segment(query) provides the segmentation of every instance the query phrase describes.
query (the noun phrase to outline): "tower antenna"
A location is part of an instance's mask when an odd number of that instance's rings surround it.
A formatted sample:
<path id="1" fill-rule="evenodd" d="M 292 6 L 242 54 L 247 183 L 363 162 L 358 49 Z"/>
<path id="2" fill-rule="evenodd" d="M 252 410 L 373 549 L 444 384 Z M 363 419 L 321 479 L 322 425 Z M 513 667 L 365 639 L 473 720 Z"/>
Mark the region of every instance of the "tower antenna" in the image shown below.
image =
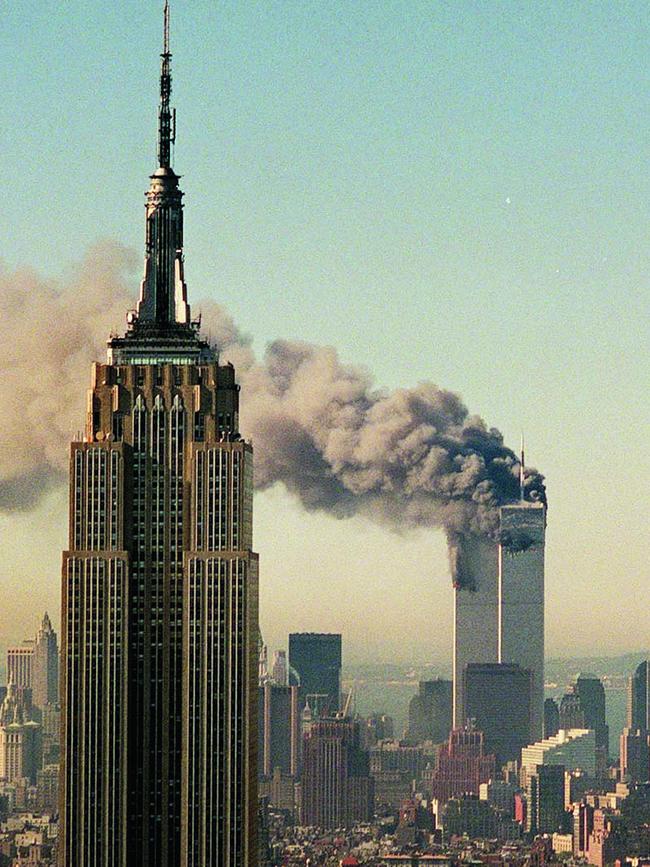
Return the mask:
<path id="1" fill-rule="evenodd" d="M 170 108 L 170 100 L 172 88 L 170 38 L 170 13 L 169 0 L 165 0 L 164 12 L 163 52 L 161 56 L 161 67 L 159 121 L 158 152 L 159 167 L 169 168 L 171 163 L 171 145 L 175 138 L 175 133 L 172 129 L 172 118 L 174 114 Z"/>
<path id="2" fill-rule="evenodd" d="M 525 451 L 524 434 L 522 430 L 521 437 L 520 466 L 519 472 L 520 492 L 520 501 L 524 503 L 525 497 Z"/>

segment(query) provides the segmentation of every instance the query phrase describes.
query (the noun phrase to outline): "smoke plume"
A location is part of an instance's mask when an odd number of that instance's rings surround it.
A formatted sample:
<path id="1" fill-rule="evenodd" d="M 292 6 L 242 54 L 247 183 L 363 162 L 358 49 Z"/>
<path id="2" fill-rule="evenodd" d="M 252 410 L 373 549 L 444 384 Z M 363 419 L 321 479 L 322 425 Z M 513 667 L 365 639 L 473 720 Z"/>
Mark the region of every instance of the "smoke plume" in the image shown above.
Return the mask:
<path id="1" fill-rule="evenodd" d="M 255 359 L 248 340 L 219 306 L 209 302 L 202 305 L 203 331 L 220 349 L 221 359 L 234 362 L 242 389 L 241 427 L 246 437 L 254 440 L 256 488 L 264 489 L 281 482 L 309 511 L 322 511 L 342 518 L 360 513 L 395 530 L 421 526 L 442 526 L 451 540 L 467 534 L 495 537 L 498 531 L 498 505 L 519 498 L 518 460 L 499 432 L 468 411 L 458 395 L 427 382 L 389 392 L 378 389 L 365 371 L 342 363 L 334 348 L 283 340 L 270 343 L 262 360 Z M 123 331 L 124 312 L 134 304 L 133 254 L 123 248 L 105 245 L 95 248 L 66 282 L 47 283 L 33 273 L 0 271 L 0 290 L 3 300 L 0 324 L 0 443 L 0 509 L 30 509 L 44 492 L 66 479 L 68 442 L 83 425 L 85 395 L 89 380 L 89 362 L 104 357 L 106 337 L 111 330 Z M 528 468 L 525 483 L 528 495 L 544 500 L 543 476 Z"/>

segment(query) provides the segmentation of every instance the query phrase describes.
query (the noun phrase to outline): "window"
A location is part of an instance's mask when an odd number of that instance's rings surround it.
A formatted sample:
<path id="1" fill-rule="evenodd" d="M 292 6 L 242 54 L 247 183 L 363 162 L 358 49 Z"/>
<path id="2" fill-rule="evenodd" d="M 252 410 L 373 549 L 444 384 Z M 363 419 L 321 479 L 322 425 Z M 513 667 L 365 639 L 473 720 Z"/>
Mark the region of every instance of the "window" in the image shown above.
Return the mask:
<path id="1" fill-rule="evenodd" d="M 112 420 L 112 432 L 113 440 L 117 442 L 121 441 L 123 437 L 123 416 L 118 413 L 114 413 Z"/>

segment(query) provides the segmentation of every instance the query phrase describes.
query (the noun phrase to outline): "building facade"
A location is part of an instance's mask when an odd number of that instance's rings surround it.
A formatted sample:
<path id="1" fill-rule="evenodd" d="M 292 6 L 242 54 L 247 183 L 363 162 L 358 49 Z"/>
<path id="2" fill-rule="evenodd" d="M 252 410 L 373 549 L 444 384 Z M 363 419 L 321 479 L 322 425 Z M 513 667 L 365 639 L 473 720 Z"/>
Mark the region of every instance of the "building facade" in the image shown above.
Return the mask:
<path id="1" fill-rule="evenodd" d="M 448 738 L 452 722 L 452 682 L 444 679 L 436 679 L 428 681 L 420 681 L 417 694 L 410 700 L 409 707 L 408 734 L 410 740 L 418 742 L 429 740 L 440 744 Z"/>
<path id="2" fill-rule="evenodd" d="M 342 649 L 342 638 L 340 634 L 318 633 L 294 633 L 289 635 L 289 667 L 291 683 L 299 686 L 301 708 L 307 704 L 319 715 L 333 715 L 339 710 L 341 687 Z"/>
<path id="3" fill-rule="evenodd" d="M 606 765 L 609 749 L 609 729 L 606 723 L 606 703 L 605 692 L 602 682 L 597 676 L 589 674 L 578 674 L 574 689 L 580 700 L 580 704 L 584 715 L 584 726 L 594 730 L 596 739 L 596 746 L 601 752 L 603 759 L 603 764 Z"/>
<path id="4" fill-rule="evenodd" d="M 625 782 L 642 783 L 650 780 L 650 736 L 646 729 L 632 729 L 625 727 L 620 736 L 620 772 L 621 780 Z"/>
<path id="5" fill-rule="evenodd" d="M 597 765 L 597 754 L 594 730 L 581 729 L 561 730 L 556 735 L 523 748 L 521 756 L 522 784 L 525 784 L 525 777 L 530 773 L 535 772 L 536 767 L 543 764 L 562 765 L 568 771 L 582 771 L 586 776 L 591 777 L 595 776 Z"/>
<path id="6" fill-rule="evenodd" d="M 354 720 L 329 718 L 316 721 L 304 737 L 303 754 L 301 822 L 305 825 L 329 829 L 351 827 L 357 823 L 370 820 L 374 812 L 374 794 L 373 781 L 369 772 L 368 754 L 362 749 L 360 737 L 359 724 Z"/>
<path id="7" fill-rule="evenodd" d="M 62 559 L 62 742 L 60 864 L 64 867 L 232 867 L 257 863 L 256 729 L 257 557 L 252 551 L 252 448 L 238 433 L 239 390 L 232 365 L 220 365 L 216 351 L 200 338 L 198 322 L 192 321 L 183 272 L 183 210 L 179 179 L 170 164 L 175 123 L 170 104 L 171 82 L 167 4 L 159 118 L 158 161 L 146 198 L 146 246 L 144 275 L 137 309 L 129 314 L 126 335 L 109 339 L 107 364 L 94 364 L 84 438 L 71 446 L 69 546 Z"/>
<path id="8" fill-rule="evenodd" d="M 267 681 L 259 690 L 258 730 L 259 734 L 258 763 L 259 774 L 269 779 L 277 768 L 284 774 L 295 777 L 299 774 L 300 736 L 300 717 L 298 691 L 297 686 L 284 686 Z"/>
<path id="9" fill-rule="evenodd" d="M 23 644 L 9 647 L 7 651 L 7 681 L 17 687 L 31 690 L 33 686 L 34 648 L 34 640 L 26 640 Z"/>
<path id="10" fill-rule="evenodd" d="M 527 783 L 527 814 L 526 831 L 530 834 L 551 834 L 563 830 L 565 822 L 564 794 L 565 772 L 564 766 L 547 764 L 538 766 L 528 774 Z"/>
<path id="11" fill-rule="evenodd" d="M 30 718 L 29 710 L 23 702 L 21 690 L 10 683 L 6 695 L 0 708 L 0 780 L 7 783 L 35 783 L 37 772 L 40 767 L 42 754 L 40 725 Z"/>
<path id="12" fill-rule="evenodd" d="M 532 681 L 530 672 L 512 664 L 470 664 L 466 666 L 464 673 L 464 705 L 467 716 L 484 735 L 485 751 L 495 754 L 498 766 L 519 759 L 522 748 L 528 744 L 531 729 Z"/>
<path id="13" fill-rule="evenodd" d="M 33 667 L 32 700 L 34 705 L 41 710 L 50 704 L 56 704 L 59 699 L 59 653 L 57 635 L 46 612 L 37 633 L 34 644 Z"/>
<path id="14" fill-rule="evenodd" d="M 495 778 L 496 764 L 495 756 L 485 752 L 483 733 L 470 726 L 460 729 L 453 729 L 447 743 L 440 748 L 435 769 L 428 782 L 429 794 L 443 805 L 451 798 L 470 794 L 478 796 L 481 784 Z"/>
<path id="15" fill-rule="evenodd" d="M 463 578 L 456 582 L 455 594 L 453 667 L 454 695 L 454 727 L 462 726 L 466 720 L 466 711 L 463 704 L 463 679 L 465 667 L 471 663 L 509 663 L 518 665 L 531 673 L 531 728 L 529 740 L 541 739 L 543 732 L 544 675 L 544 566 L 546 507 L 540 502 L 523 500 L 500 507 L 500 528 L 498 541 L 475 537 L 463 537 L 456 549 L 455 573 Z"/>
<path id="16" fill-rule="evenodd" d="M 627 727 L 631 729 L 650 731 L 650 704 L 649 695 L 650 681 L 649 672 L 650 664 L 649 660 L 644 660 L 636 668 L 634 674 L 629 677 L 628 682 L 627 717 Z"/>

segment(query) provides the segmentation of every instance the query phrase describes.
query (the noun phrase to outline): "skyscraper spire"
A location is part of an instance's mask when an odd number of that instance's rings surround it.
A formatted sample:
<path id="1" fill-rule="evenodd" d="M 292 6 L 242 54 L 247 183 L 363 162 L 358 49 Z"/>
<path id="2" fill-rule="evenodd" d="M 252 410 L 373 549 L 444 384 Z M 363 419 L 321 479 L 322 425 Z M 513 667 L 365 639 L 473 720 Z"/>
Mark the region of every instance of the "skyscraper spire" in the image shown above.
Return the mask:
<path id="1" fill-rule="evenodd" d="M 175 110 L 170 109 L 170 101 L 172 86 L 170 40 L 170 9 L 168 0 L 165 0 L 164 13 L 163 44 L 163 52 L 161 56 L 161 64 L 159 122 L 158 149 L 158 158 L 159 166 L 163 168 L 171 168 L 171 146 L 175 140 Z"/>
<path id="2" fill-rule="evenodd" d="M 184 275 L 183 228 L 183 194 L 179 186 L 179 177 L 171 166 L 176 129 L 176 112 L 170 106 L 172 87 L 170 37 L 170 3 L 165 0 L 163 11 L 163 49 L 161 54 L 160 101 L 158 112 L 158 140 L 157 167 L 150 177 L 150 185 L 146 195 L 146 215 L 144 271 L 137 308 L 127 314 L 128 330 L 124 337 L 111 336 L 108 357 L 110 363 L 131 363 L 137 359 L 139 363 L 158 364 L 172 359 L 177 363 L 190 363 L 214 360 L 214 353 L 207 343 L 199 339 L 199 321 L 192 321 Z"/>

